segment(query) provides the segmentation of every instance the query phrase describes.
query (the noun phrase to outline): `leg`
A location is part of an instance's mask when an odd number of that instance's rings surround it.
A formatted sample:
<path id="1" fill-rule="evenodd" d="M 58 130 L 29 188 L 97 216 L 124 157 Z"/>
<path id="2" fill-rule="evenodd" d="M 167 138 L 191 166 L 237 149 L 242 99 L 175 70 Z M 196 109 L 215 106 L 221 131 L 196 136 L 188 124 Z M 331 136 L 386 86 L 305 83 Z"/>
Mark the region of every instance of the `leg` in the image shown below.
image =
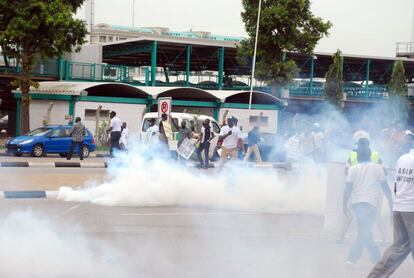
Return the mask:
<path id="1" fill-rule="evenodd" d="M 414 212 L 401 212 L 402 218 L 407 231 L 409 242 L 410 249 L 413 260 L 414 260 Z"/>
<path id="2" fill-rule="evenodd" d="M 116 134 L 115 139 L 115 143 L 114 141 L 115 145 L 115 147 L 119 152 L 120 148 L 119 141 L 120 141 L 121 133 L 119 132 L 115 132 Z"/>
<path id="3" fill-rule="evenodd" d="M 113 157 L 113 153 L 115 144 L 115 132 L 111 132 L 110 139 L 110 156 Z"/>
<path id="4" fill-rule="evenodd" d="M 74 148 L 76 144 L 74 141 L 72 141 L 70 146 L 68 155 L 67 156 L 67 160 L 70 160 L 73 154 Z"/>
<path id="5" fill-rule="evenodd" d="M 205 147 L 205 143 L 200 143 L 200 145 L 198 149 L 197 150 L 197 154 L 199 159 L 200 165 L 202 168 L 203 166 L 202 152 Z"/>
<path id="6" fill-rule="evenodd" d="M 368 278 L 384 278 L 388 277 L 393 273 L 406 258 L 410 252 L 410 246 L 408 232 L 405 226 L 403 218 L 401 212 L 394 212 L 393 224 L 394 228 L 394 240 L 393 245 L 388 248 L 385 252 L 380 262 L 375 265 L 371 272 L 368 276 Z"/>
<path id="7" fill-rule="evenodd" d="M 235 148 L 233 150 L 232 148 L 230 155 L 232 160 L 238 160 L 238 150 L 239 149 Z"/>
<path id="8" fill-rule="evenodd" d="M 372 235 L 372 231 L 375 220 L 376 212 L 376 208 L 366 203 L 357 203 L 352 206 L 356 220 L 357 220 L 358 228 L 357 237 L 349 252 L 348 256 L 348 260 L 352 262 L 352 263 L 356 263 L 361 256 L 362 248 L 366 246 L 371 256 L 371 260 L 375 261 L 379 259 L 380 255 L 378 248 L 373 240 Z"/>
<path id="9" fill-rule="evenodd" d="M 253 146 L 252 147 L 253 151 L 255 155 L 256 161 L 257 163 L 261 163 L 262 161 L 259 148 L 257 144 Z"/>
<path id="10" fill-rule="evenodd" d="M 208 142 L 206 142 L 204 147 L 204 151 L 205 157 L 204 156 L 205 161 L 204 165 L 206 169 L 207 168 L 209 167 L 209 153 L 210 143 Z"/>
<path id="11" fill-rule="evenodd" d="M 246 162 L 246 160 L 247 162 L 252 152 L 253 151 L 251 146 L 248 146 L 246 154 L 243 160 L 244 161 Z"/>
<path id="12" fill-rule="evenodd" d="M 79 154 L 80 160 L 83 160 L 84 159 L 83 154 L 83 142 L 80 142 L 78 143 L 79 147 Z"/>
<path id="13" fill-rule="evenodd" d="M 230 154 L 229 150 L 224 147 L 221 147 L 221 154 L 220 163 L 220 167 L 224 166 L 224 165 L 227 161 Z"/>

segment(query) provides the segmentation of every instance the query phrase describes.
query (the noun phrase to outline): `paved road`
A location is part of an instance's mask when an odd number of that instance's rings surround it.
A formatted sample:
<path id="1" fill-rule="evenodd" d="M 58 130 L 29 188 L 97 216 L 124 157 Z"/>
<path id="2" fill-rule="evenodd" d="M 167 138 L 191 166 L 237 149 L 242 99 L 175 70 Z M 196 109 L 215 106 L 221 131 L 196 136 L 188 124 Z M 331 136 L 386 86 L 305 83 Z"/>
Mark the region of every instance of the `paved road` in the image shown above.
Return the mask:
<path id="1" fill-rule="evenodd" d="M 0 200 L 0 277 L 181 277 L 185 278 L 202 277 L 243 277 L 341 278 L 364 277 L 372 266 L 365 252 L 356 270 L 347 268 L 344 263 L 349 245 L 336 245 L 334 236 L 323 231 L 323 217 L 319 215 L 295 214 L 270 214 L 188 207 L 152 207 L 144 208 L 99 206 L 87 203 L 66 202 L 50 199 L 35 200 Z M 80 186 L 89 179 L 105 179 L 105 169 L 36 169 L 7 168 L 0 169 L 1 189 L 56 189 L 62 185 Z M 408 260 L 393 277 L 409 278 L 414 277 L 414 264 Z"/>

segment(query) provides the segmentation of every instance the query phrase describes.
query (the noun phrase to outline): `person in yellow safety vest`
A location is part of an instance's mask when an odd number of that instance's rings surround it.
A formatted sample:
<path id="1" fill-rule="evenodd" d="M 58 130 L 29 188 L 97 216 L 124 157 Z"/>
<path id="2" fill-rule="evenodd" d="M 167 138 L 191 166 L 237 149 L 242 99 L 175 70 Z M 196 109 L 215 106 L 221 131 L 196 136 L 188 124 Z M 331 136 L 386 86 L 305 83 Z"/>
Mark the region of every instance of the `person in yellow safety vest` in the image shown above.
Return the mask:
<path id="1" fill-rule="evenodd" d="M 178 130 L 180 130 L 179 129 L 176 123 L 171 119 L 170 120 L 168 115 L 164 113 L 161 117 L 161 121 L 159 124 L 159 137 L 160 141 L 168 145 L 168 141 L 174 140 L 173 139 L 173 135 L 172 124 L 173 124 L 175 129 Z"/>
<path id="2" fill-rule="evenodd" d="M 369 148 L 369 138 L 363 137 L 357 141 L 357 148 L 351 152 L 345 167 L 345 175 L 348 176 L 348 168 L 359 163 L 358 158 L 358 150 L 366 148 L 370 149 Z M 337 236 L 337 243 L 343 243 L 348 230 L 353 218 L 351 213 L 344 222 L 342 227 Z M 376 222 L 383 241 L 387 241 L 387 236 L 384 223 L 379 217 Z M 382 164 L 382 160 L 381 159 L 378 151 L 372 151 L 371 154 L 371 162 Z M 385 175 L 387 175 L 386 169 L 383 168 Z"/>

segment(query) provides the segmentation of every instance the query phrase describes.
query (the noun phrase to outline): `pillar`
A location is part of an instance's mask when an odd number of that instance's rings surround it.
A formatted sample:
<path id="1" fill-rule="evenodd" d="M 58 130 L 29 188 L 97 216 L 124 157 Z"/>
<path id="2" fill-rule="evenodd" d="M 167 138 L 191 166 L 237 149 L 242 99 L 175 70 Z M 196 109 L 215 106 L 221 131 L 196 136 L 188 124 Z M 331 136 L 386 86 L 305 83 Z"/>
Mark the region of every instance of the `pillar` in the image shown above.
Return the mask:
<path id="1" fill-rule="evenodd" d="M 153 41 L 155 42 L 152 42 L 151 57 L 151 86 L 155 86 L 156 84 L 156 75 L 157 57 L 157 41 Z"/>

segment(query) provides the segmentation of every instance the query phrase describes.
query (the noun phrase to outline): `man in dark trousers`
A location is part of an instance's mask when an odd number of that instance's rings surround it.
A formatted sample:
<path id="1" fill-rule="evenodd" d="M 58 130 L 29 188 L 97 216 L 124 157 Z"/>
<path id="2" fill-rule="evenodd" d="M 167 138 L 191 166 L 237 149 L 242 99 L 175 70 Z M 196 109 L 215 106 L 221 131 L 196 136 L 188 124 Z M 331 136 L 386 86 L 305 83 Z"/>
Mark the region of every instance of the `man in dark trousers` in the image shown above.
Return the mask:
<path id="1" fill-rule="evenodd" d="M 210 124 L 210 120 L 209 119 L 205 119 L 205 120 L 202 127 L 200 136 L 198 142 L 200 142 L 200 146 L 197 150 L 198 157 L 200 162 L 200 168 L 208 169 L 209 165 L 209 156 L 210 140 L 214 138 L 214 134 L 211 130 Z M 203 163 L 202 154 L 201 156 L 203 149 L 204 151 L 204 161 Z"/>
<path id="2" fill-rule="evenodd" d="M 79 154 L 80 160 L 83 160 L 83 146 L 84 136 L 86 135 L 86 131 L 85 126 L 81 123 L 81 119 L 82 118 L 78 117 L 75 120 L 75 124 L 72 128 L 70 132 L 70 136 L 72 137 L 72 143 L 71 143 L 69 152 L 66 160 L 70 160 L 73 154 L 74 149 L 78 144 L 79 148 Z"/>
<path id="3" fill-rule="evenodd" d="M 113 157 L 114 149 L 120 150 L 120 148 L 119 141 L 121 137 L 122 125 L 122 121 L 117 117 L 116 116 L 116 112 L 111 110 L 110 115 L 111 120 L 110 123 L 110 127 L 107 131 L 108 133 L 110 132 L 111 141 L 110 152 L 110 156 Z"/>

